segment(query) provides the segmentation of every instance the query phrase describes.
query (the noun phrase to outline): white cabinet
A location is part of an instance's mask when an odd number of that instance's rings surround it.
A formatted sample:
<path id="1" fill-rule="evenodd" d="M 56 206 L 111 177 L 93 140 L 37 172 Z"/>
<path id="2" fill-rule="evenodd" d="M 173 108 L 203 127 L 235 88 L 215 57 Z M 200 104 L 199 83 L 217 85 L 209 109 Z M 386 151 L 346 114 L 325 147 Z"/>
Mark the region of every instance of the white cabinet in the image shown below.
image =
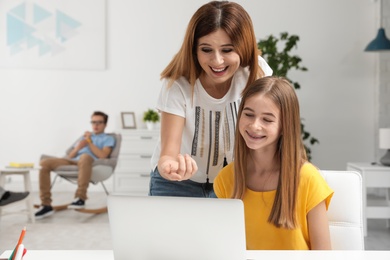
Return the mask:
<path id="1" fill-rule="evenodd" d="M 347 165 L 347 170 L 358 171 L 362 175 L 363 185 L 363 208 L 364 234 L 367 235 L 367 219 L 387 219 L 386 227 L 390 227 L 390 167 L 386 166 L 378 165 L 373 165 L 367 162 L 348 162 Z M 387 189 L 386 199 L 381 200 L 367 200 L 367 188 L 383 188 Z"/>
<path id="2" fill-rule="evenodd" d="M 117 165 L 114 175 L 114 193 L 129 193 L 139 195 L 147 195 L 149 190 L 149 184 L 151 168 L 150 160 L 154 150 L 160 134 L 160 130 L 152 130 L 141 129 L 137 130 L 124 130 L 121 132 L 122 136 L 122 143 Z"/>

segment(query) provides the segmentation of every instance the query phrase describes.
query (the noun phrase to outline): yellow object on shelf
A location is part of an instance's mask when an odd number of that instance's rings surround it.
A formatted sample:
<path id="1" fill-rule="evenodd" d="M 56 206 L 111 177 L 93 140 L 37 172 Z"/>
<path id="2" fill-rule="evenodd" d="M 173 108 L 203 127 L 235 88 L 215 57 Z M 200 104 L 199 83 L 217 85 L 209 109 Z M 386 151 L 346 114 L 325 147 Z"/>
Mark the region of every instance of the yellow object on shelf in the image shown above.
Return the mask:
<path id="1" fill-rule="evenodd" d="M 32 168 L 34 167 L 34 163 L 22 163 L 14 162 L 10 162 L 9 165 L 10 167 L 21 168 Z"/>

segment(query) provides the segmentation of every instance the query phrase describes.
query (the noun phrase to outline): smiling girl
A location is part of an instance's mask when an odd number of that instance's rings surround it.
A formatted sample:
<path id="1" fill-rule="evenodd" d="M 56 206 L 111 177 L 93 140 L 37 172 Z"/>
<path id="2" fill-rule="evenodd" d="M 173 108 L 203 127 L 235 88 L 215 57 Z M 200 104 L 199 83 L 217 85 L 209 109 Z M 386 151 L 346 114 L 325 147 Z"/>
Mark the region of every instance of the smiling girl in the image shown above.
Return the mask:
<path id="1" fill-rule="evenodd" d="M 328 221 L 326 212 L 330 202 L 333 192 L 327 184 L 316 167 L 307 161 L 306 154 L 302 143 L 299 104 L 294 89 L 286 79 L 274 77 L 264 77 L 256 81 L 244 91 L 239 111 L 236 135 L 236 144 L 234 150 L 235 159 L 219 173 L 214 183 L 215 192 L 218 198 L 231 198 L 240 199 L 244 202 L 247 250 L 261 250 L 266 249 L 283 250 L 331 249 Z"/>

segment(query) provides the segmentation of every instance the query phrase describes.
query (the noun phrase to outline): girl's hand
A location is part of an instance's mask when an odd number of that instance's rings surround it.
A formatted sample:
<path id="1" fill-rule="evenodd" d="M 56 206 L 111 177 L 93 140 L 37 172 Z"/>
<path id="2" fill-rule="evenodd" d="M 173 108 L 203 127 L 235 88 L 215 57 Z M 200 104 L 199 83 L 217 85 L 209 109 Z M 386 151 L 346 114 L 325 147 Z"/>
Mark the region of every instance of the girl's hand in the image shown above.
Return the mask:
<path id="1" fill-rule="evenodd" d="M 196 173 L 198 169 L 197 165 L 195 161 L 191 156 L 187 154 L 185 155 L 179 154 L 176 160 L 172 158 L 161 158 L 158 167 L 159 172 L 162 177 L 169 180 L 174 181 L 180 181 L 189 179 Z"/>

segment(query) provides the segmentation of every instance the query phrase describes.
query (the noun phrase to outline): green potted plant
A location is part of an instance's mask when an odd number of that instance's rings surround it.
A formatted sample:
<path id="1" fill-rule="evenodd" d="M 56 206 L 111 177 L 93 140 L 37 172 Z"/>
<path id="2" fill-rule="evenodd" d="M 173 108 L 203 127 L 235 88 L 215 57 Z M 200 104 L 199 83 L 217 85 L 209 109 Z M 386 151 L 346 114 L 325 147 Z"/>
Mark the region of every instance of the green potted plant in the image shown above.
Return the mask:
<path id="1" fill-rule="evenodd" d="M 307 68 L 301 65 L 302 59 L 298 56 L 290 53 L 292 49 L 297 47 L 297 43 L 299 40 L 299 36 L 295 35 L 290 35 L 286 32 L 280 33 L 280 37 L 276 37 L 272 35 L 268 36 L 268 38 L 259 40 L 258 43 L 258 47 L 261 51 L 262 56 L 273 70 L 273 75 L 278 76 L 284 77 L 291 82 L 295 89 L 300 89 L 300 84 L 290 79 L 287 74 L 292 69 L 303 71 L 307 71 Z M 313 144 L 319 143 L 318 139 L 314 137 L 305 129 L 305 125 L 303 123 L 303 119 L 301 119 L 301 123 L 302 139 L 303 139 L 307 155 L 309 160 L 311 160 L 311 152 L 310 145 L 315 145 Z M 278 46 L 282 46 L 285 45 L 279 51 Z"/>
<path id="2" fill-rule="evenodd" d="M 158 112 L 152 109 L 148 109 L 148 110 L 144 112 L 143 121 L 145 122 L 148 129 L 151 130 L 153 129 L 155 124 L 160 121 L 160 117 L 158 113 Z"/>

